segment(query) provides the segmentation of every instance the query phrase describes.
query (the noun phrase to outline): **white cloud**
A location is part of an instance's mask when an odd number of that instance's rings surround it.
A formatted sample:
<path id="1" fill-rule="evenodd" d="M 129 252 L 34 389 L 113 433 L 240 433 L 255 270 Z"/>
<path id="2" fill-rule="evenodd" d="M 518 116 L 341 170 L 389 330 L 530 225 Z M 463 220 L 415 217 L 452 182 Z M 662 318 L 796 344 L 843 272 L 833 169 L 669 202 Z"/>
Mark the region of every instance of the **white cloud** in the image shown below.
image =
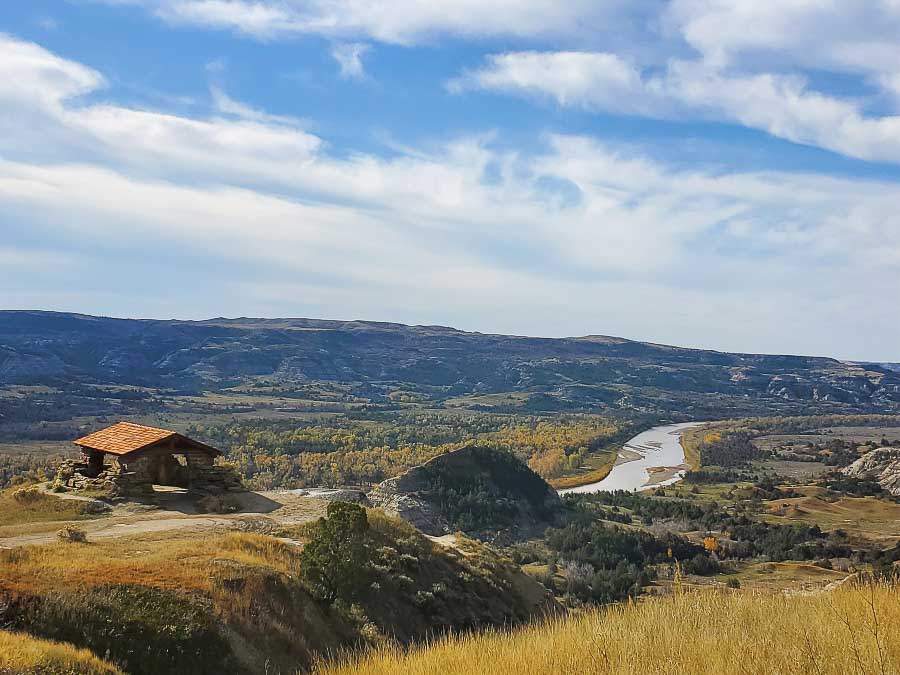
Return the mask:
<path id="1" fill-rule="evenodd" d="M 616 43 L 623 48 L 621 56 L 658 55 L 657 65 L 671 58 L 684 58 L 683 46 L 696 50 L 707 64 L 744 65 L 754 62 L 781 69 L 798 67 L 880 75 L 900 71 L 900 53 L 896 48 L 900 25 L 900 6 L 895 0 L 837 1 L 784 0 L 763 3 L 756 0 L 646 0 L 637 4 L 610 0 L 457 0 L 451 3 L 426 0 L 81 0 L 117 5 L 139 5 L 173 24 L 186 24 L 231 30 L 266 39 L 311 33 L 333 38 L 357 38 L 393 44 L 415 44 L 446 36 L 462 38 L 516 37 L 538 39 L 567 47 Z"/>
<path id="2" fill-rule="evenodd" d="M 36 45 L 2 37 L 0 43 L 0 100 L 6 114 L 0 115 L 0 152 L 48 155 L 67 160 L 75 148 L 79 157 L 94 157 L 147 171 L 174 172 L 189 175 L 203 171 L 223 177 L 240 174 L 246 176 L 258 171 L 263 177 L 276 166 L 278 171 L 289 173 L 301 170 L 322 146 L 319 138 L 302 130 L 298 121 L 265 114 L 232 100 L 219 90 L 213 90 L 214 100 L 220 112 L 228 116 L 200 119 L 106 104 L 80 104 L 71 100 L 103 86 L 104 80 L 98 73 L 73 62 L 61 59 Z"/>
<path id="3" fill-rule="evenodd" d="M 542 45 L 543 51 L 516 51 L 489 57 L 487 66 L 453 82 L 457 91 L 465 86 L 552 96 L 562 105 L 579 105 L 616 114 L 679 119 L 717 120 L 749 127 L 795 142 L 813 145 L 862 160 L 900 162 L 900 4 L 895 0 L 844 1 L 668 0 L 628 3 L 607 0 L 457 0 L 453 3 L 417 0 L 105 0 L 143 6 L 168 22 L 232 30 L 264 40 L 315 34 L 339 41 L 333 52 L 345 77 L 361 77 L 360 41 L 410 45 L 446 38 L 467 39 L 512 38 Z M 849 77 L 859 94 L 851 98 L 806 81 L 827 74 Z"/>
<path id="4" fill-rule="evenodd" d="M 802 77 L 767 74 L 729 74 L 701 62 L 673 61 L 663 70 L 642 71 L 614 54 L 586 52 L 533 52 L 514 52 L 490 56 L 487 65 L 448 83 L 453 92 L 473 88 L 550 97 L 562 106 L 577 106 L 592 110 L 665 119 L 711 119 L 738 123 L 795 142 L 815 145 L 865 160 L 900 162 L 900 116 L 865 116 L 857 102 L 825 95 L 810 89 Z"/>
<path id="5" fill-rule="evenodd" d="M 222 96 L 216 117 L 193 118 L 72 98 L 104 83 L 97 73 L 25 42 L 0 41 L 0 126 L 8 131 L 0 141 L 0 221 L 8 249 L 20 248 L 14 236 L 54 243 L 54 250 L 84 261 L 44 294 L 43 306 L 58 307 L 60 292 L 83 288 L 80 310 L 135 314 L 165 311 L 158 289 L 171 280 L 179 305 L 204 314 L 311 314 L 453 324 L 484 330 L 545 334 L 615 333 L 669 342 L 751 350 L 818 352 L 895 359 L 896 339 L 879 328 L 894 308 L 900 269 L 899 187 L 893 183 L 785 173 L 717 173 L 678 170 L 591 138 L 549 135 L 538 153 L 518 153 L 497 149 L 489 138 L 463 138 L 428 151 L 397 151 L 389 158 L 366 154 L 338 158 L 319 137 Z M 21 288 L 44 289 L 43 271 L 22 269 L 13 285 L 0 283 L 0 304 L 21 306 Z M 129 273 L 112 285 L 103 274 L 89 284 L 84 271 L 106 269 L 120 261 Z M 614 77 L 620 64 L 605 58 L 612 82 L 629 88 L 629 77 Z M 832 313 L 841 310 L 853 314 L 849 327 L 833 324 Z M 46 154 L 36 156 L 34 138 L 55 138 Z M 570 97 L 581 91 L 576 83 L 564 91 Z"/>
<path id="6" fill-rule="evenodd" d="M 58 105 L 61 101 L 93 91 L 105 85 L 103 77 L 95 71 L 80 64 L 57 57 L 35 44 L 20 41 L 0 32 L 0 52 L 4 56 L 0 61 L 0 95 L 11 101 L 37 101 L 44 105 Z"/>
<path id="7" fill-rule="evenodd" d="M 360 38 L 392 44 L 413 44 L 447 35 L 471 38 L 502 36 L 526 37 L 581 36 L 585 39 L 613 33 L 626 24 L 637 11 L 613 0 L 570 0 L 562 3 L 555 0 L 456 0 L 452 2 L 435 2 L 427 0 L 104 0 L 109 4 L 133 4 L 143 6 L 170 23 L 196 25 L 219 29 L 227 29 L 264 39 L 307 34 L 315 34 L 335 38 Z M 662 0 L 652 0 L 645 4 L 648 8 L 662 6 Z"/>
<path id="8" fill-rule="evenodd" d="M 900 72 L 900 52 L 897 47 L 900 30 L 900 4 L 893 0 L 838 1 L 781 0 L 777 2 L 759 2 L 752 0 L 671 0 L 664 14 L 664 20 L 671 30 L 676 31 L 709 62 L 721 65 L 744 66 L 761 61 L 770 67 L 795 67 L 856 73 Z"/>
<path id="9" fill-rule="evenodd" d="M 474 88 L 547 96 L 564 106 L 587 106 L 630 114 L 641 112 L 650 115 L 654 109 L 651 91 L 634 65 L 611 53 L 581 52 L 543 52 L 529 51 L 490 55 L 486 67 L 449 82 L 448 87 L 451 91 L 458 92 Z"/>
<path id="10" fill-rule="evenodd" d="M 269 123 L 280 126 L 291 127 L 300 126 L 301 121 L 295 118 L 271 114 L 255 108 L 247 104 L 232 98 L 220 86 L 214 85 L 210 87 L 210 92 L 215 109 L 222 114 L 256 122 Z"/>
<path id="11" fill-rule="evenodd" d="M 365 77 L 365 72 L 362 57 L 369 49 L 369 45 L 362 43 L 339 43 L 332 46 L 331 54 L 340 66 L 340 70 L 342 77 L 354 79 L 359 79 Z"/>
<path id="12" fill-rule="evenodd" d="M 156 12 L 160 17 L 175 23 L 197 24 L 215 28 L 225 28 L 260 37 L 271 37 L 283 32 L 292 32 L 296 25 L 291 13 L 273 3 L 251 2 L 244 2 L 240 0 L 172 0 L 143 3 L 156 6 Z"/>

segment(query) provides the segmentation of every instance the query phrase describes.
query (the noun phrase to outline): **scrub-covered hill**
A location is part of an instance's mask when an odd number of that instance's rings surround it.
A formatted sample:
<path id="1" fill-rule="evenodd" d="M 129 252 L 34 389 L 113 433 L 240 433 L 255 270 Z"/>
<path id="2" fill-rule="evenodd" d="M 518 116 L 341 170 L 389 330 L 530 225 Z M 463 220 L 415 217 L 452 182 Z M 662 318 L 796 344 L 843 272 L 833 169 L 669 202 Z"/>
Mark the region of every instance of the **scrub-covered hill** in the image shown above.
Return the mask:
<path id="1" fill-rule="evenodd" d="M 371 501 L 388 512 L 400 516 L 427 534 L 440 535 L 460 530 L 494 540 L 498 537 L 505 541 L 525 536 L 541 536 L 546 528 L 561 521 L 563 506 L 557 492 L 525 464 L 508 452 L 471 445 L 439 456 L 377 486 L 369 495 Z"/>

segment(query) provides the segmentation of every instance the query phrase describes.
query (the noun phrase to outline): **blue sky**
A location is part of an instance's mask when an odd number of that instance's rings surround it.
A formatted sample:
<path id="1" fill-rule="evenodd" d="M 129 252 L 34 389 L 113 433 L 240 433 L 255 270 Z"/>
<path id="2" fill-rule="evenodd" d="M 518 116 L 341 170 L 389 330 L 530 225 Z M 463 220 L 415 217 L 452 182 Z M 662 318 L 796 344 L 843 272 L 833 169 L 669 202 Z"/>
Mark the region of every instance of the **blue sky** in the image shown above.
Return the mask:
<path id="1" fill-rule="evenodd" d="M 746 0 L 649 0 L 635 4 L 608 0 L 460 0 L 451 4 L 405 0 L 35 0 L 3 4 L 0 20 L 0 305 L 126 316 L 197 318 L 222 315 L 305 316 L 446 324 L 473 330 L 550 336 L 608 334 L 689 346 L 900 361 L 900 215 L 900 5 L 894 0 L 757 3 Z"/>

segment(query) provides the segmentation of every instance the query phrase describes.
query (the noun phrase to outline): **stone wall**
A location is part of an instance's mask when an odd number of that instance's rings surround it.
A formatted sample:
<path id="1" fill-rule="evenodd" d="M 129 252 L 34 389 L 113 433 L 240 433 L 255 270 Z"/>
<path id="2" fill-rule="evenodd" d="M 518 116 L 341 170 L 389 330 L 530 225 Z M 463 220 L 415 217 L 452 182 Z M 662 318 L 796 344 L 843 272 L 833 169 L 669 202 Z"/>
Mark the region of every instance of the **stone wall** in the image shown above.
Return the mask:
<path id="1" fill-rule="evenodd" d="M 112 498 L 119 498 L 144 496 L 153 494 L 152 486 L 135 473 L 125 470 L 117 462 L 113 462 L 103 467 L 102 471 L 93 476 L 94 471 L 92 466 L 86 461 L 66 460 L 59 465 L 56 480 L 57 484 L 67 489 L 103 493 Z"/>
<path id="2" fill-rule="evenodd" d="M 210 463 L 209 465 L 189 465 L 190 483 L 190 489 L 193 491 L 217 494 L 224 492 L 235 492 L 244 491 L 240 477 L 232 468 L 225 466 L 217 466 Z"/>
<path id="3" fill-rule="evenodd" d="M 152 484 L 160 477 L 160 467 L 168 479 L 165 483 L 188 488 L 192 492 L 215 495 L 227 492 L 244 491 L 240 477 L 231 467 L 215 465 L 213 457 L 206 453 L 196 452 L 175 452 L 184 456 L 186 464 L 180 464 L 171 451 L 142 454 L 122 462 L 112 456 L 107 456 L 107 462 L 98 473 L 96 463 L 85 457 L 80 460 L 66 460 L 59 465 L 56 482 L 67 489 L 100 492 L 115 498 L 145 497 L 153 494 Z"/>

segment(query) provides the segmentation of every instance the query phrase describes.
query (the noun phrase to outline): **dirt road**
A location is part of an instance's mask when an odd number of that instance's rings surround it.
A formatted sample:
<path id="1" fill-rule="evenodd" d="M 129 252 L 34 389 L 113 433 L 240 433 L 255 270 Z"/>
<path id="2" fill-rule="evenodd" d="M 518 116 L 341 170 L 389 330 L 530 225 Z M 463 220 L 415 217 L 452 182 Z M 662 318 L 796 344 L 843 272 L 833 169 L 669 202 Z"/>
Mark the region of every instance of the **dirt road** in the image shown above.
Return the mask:
<path id="1" fill-rule="evenodd" d="M 43 522 L 3 529 L 15 529 L 15 534 L 10 536 L 0 535 L 0 549 L 51 543 L 57 540 L 56 532 L 65 525 L 72 525 L 86 533 L 88 541 L 92 540 L 160 533 L 174 537 L 235 531 L 257 532 L 270 534 L 285 526 L 313 520 L 325 514 L 328 501 L 320 496 L 288 491 L 249 492 L 235 495 L 240 503 L 240 511 L 233 514 L 198 514 L 195 502 L 177 491 L 157 494 L 157 505 L 128 503 L 114 506 L 107 514 L 88 520 Z"/>

